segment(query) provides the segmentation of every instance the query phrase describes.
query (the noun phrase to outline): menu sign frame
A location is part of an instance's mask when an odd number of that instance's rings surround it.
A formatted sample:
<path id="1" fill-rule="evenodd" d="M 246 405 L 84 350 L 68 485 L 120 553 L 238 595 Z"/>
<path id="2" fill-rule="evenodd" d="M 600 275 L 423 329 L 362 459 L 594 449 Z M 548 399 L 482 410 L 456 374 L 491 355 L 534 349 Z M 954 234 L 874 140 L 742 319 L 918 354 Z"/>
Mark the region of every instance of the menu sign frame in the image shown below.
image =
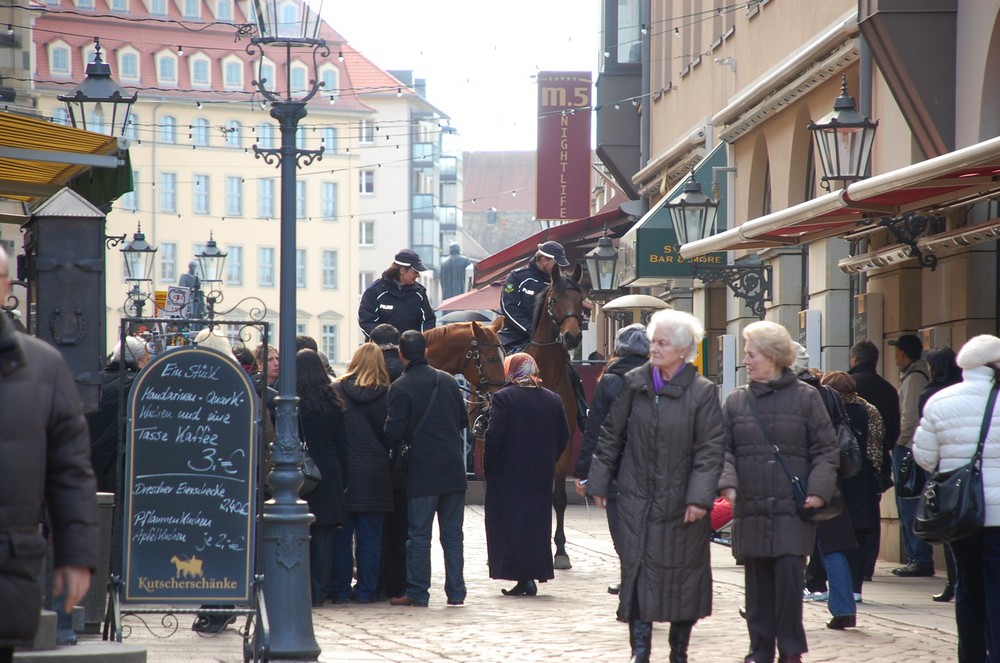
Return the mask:
<path id="1" fill-rule="evenodd" d="M 122 602 L 147 603 L 245 604 L 253 601 L 259 468 L 258 425 L 260 402 L 246 373 L 240 365 L 216 350 L 191 346 L 172 348 L 155 357 L 137 376 L 128 395 L 122 518 Z"/>

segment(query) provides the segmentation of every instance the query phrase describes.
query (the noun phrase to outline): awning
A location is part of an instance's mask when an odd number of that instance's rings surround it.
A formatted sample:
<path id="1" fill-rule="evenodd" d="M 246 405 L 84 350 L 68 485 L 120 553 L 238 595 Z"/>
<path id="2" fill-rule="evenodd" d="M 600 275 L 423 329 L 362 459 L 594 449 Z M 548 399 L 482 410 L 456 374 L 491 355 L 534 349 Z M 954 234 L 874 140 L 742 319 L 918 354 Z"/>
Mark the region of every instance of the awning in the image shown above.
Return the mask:
<path id="1" fill-rule="evenodd" d="M 789 208 L 751 220 L 737 227 L 705 239 L 683 245 L 680 250 L 682 256 L 688 259 L 717 251 L 758 248 L 806 243 L 846 233 L 854 229 L 857 222 L 873 216 L 894 216 L 908 212 L 950 206 L 1000 191 L 1000 136 L 947 154 L 853 183 L 844 190 L 838 190 Z"/>
<path id="2" fill-rule="evenodd" d="M 489 310 L 500 310 L 500 297 L 503 284 L 498 281 L 481 288 L 472 290 L 449 298 L 443 301 L 436 307 L 436 311 L 466 311 Z"/>
<path id="3" fill-rule="evenodd" d="M 690 277 L 692 273 L 692 266 L 680 258 L 676 235 L 666 204 L 682 194 L 685 177 L 657 202 L 623 236 L 619 243 L 618 282 L 624 287 L 648 287 L 661 284 L 671 278 Z M 712 195 L 713 168 L 727 165 L 726 143 L 720 143 L 694 168 L 693 173 L 706 195 Z M 717 228 L 727 228 L 725 183 L 722 179 L 718 197 Z M 725 254 L 707 256 L 701 260 L 702 264 L 725 264 Z"/>
<path id="4" fill-rule="evenodd" d="M 119 154 L 119 143 L 116 137 L 90 132 L 8 112 L 0 112 L 0 197 L 29 203 L 49 197 L 68 185 L 97 206 L 103 205 L 132 188 L 131 171 Z M 85 175 L 93 168 L 100 169 L 91 177 Z M 127 181 L 123 181 L 124 171 L 119 172 L 120 167 L 127 171 Z"/>
<path id="5" fill-rule="evenodd" d="M 550 227 L 524 239 L 476 263 L 474 285 L 481 286 L 506 277 L 507 273 L 534 254 L 539 244 L 551 240 L 561 243 L 566 250 L 567 258 L 571 263 L 582 262 L 584 255 L 597 246 L 597 241 L 603 234 L 606 228 L 609 236 L 619 236 L 632 223 L 634 218 L 621 209 L 622 199 L 617 196 L 596 215 Z"/>

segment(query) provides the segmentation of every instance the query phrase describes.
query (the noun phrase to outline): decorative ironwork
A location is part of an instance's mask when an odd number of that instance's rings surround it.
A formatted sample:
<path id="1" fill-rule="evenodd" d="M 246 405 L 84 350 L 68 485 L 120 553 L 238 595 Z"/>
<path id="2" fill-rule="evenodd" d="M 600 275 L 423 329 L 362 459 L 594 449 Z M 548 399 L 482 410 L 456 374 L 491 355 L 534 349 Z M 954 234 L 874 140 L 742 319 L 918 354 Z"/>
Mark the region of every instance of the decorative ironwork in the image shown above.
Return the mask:
<path id="1" fill-rule="evenodd" d="M 0 307 L 11 319 L 16 319 L 20 316 L 17 311 L 20 305 L 20 299 L 12 293 L 15 286 L 24 288 L 27 292 L 28 288 L 28 281 L 18 280 L 11 280 L 7 300 Z"/>
<path id="2" fill-rule="evenodd" d="M 104 237 L 106 248 L 109 250 L 119 245 L 127 239 L 127 234 L 120 235 L 105 235 Z"/>
<path id="3" fill-rule="evenodd" d="M 933 222 L 942 217 L 929 217 L 910 212 L 896 217 L 882 217 L 877 220 L 878 225 L 886 229 L 893 235 L 897 242 L 909 247 L 912 255 L 918 260 L 921 268 L 929 268 L 934 272 L 938 259 L 934 254 L 922 252 L 917 243 L 917 238 L 923 234 Z"/>
<path id="4" fill-rule="evenodd" d="M 697 264 L 694 268 L 693 277 L 709 284 L 721 281 L 738 297 L 744 300 L 745 306 L 760 319 L 764 319 L 766 311 L 765 302 L 772 302 L 772 267 L 764 264 L 759 256 L 753 255 L 737 260 L 735 264 L 718 267 L 708 267 Z"/>

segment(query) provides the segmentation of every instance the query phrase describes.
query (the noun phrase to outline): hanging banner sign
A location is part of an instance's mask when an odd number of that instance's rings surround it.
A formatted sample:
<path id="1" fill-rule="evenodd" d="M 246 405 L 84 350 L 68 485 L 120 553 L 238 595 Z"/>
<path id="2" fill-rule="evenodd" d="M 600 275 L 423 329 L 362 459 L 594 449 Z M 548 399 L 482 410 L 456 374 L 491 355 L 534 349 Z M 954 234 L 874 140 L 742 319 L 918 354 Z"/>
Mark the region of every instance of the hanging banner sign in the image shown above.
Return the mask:
<path id="1" fill-rule="evenodd" d="M 540 72 L 537 77 L 538 87 L 537 178 L 536 219 L 541 220 L 571 221 L 590 216 L 591 171 L 592 72 Z"/>

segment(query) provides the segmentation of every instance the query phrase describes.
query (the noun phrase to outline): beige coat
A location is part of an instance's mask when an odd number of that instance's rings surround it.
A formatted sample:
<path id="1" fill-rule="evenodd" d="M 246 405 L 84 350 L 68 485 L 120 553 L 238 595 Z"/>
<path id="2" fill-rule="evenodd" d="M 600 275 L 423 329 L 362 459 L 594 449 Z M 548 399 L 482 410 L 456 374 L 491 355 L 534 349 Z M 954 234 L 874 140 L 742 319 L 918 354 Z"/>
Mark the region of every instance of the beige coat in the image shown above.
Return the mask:
<path id="1" fill-rule="evenodd" d="M 691 503 L 711 511 L 722 466 L 723 442 L 720 407 L 716 386 L 688 365 L 656 394 L 653 390 L 651 366 L 647 363 L 626 373 L 623 386 L 604 422 L 588 476 L 588 492 L 606 496 L 612 478 L 617 474 L 622 541 L 618 551 L 621 558 L 622 576 L 618 615 L 623 620 L 638 618 L 644 621 L 692 621 L 710 614 L 712 603 L 708 516 L 692 524 L 683 524 L 685 509 Z M 638 595 L 639 615 L 630 614 L 633 597 Z"/>
<path id="2" fill-rule="evenodd" d="M 790 480 L 775 458 L 771 442 L 764 437 L 748 405 L 748 389 L 754 389 L 756 409 L 773 442 L 777 444 L 794 473 L 807 481 L 808 493 L 829 500 L 834 493 L 839 463 L 839 448 L 833 427 L 818 390 L 797 379 L 791 369 L 786 369 L 778 379 L 767 384 L 755 382 L 730 394 L 723 407 L 723 424 L 725 436 L 725 465 L 719 485 L 719 489 L 735 488 L 737 493 L 734 515 L 733 555 L 738 559 L 745 557 L 777 557 L 787 555 L 810 555 L 814 547 L 816 525 L 802 520 L 797 514 Z"/>

